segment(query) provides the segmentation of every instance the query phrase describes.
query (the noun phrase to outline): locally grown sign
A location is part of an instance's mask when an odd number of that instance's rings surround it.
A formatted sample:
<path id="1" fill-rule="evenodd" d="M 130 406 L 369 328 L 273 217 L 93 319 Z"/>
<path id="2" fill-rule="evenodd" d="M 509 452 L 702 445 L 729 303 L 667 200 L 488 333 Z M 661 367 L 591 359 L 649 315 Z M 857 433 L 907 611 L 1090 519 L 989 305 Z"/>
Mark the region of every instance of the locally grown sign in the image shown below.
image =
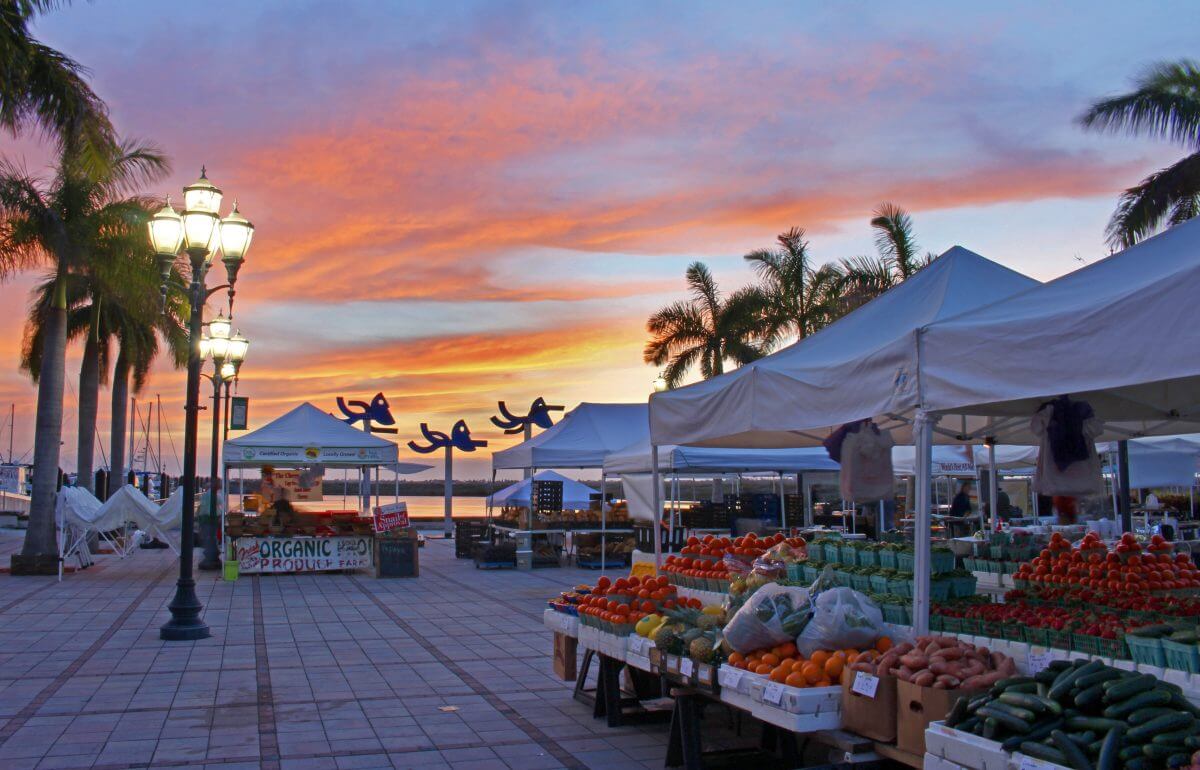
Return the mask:
<path id="1" fill-rule="evenodd" d="M 240 448 L 240 460 L 246 462 L 257 462 L 265 464 L 291 462 L 319 462 L 335 464 L 370 464 L 395 462 L 395 450 L 392 446 L 390 457 L 384 448 L 368 447 L 326 447 L 313 445 L 304 447 L 263 447 L 249 446 Z"/>
<path id="2" fill-rule="evenodd" d="M 230 408 L 229 425 L 230 430 L 246 430 L 248 423 L 248 397 L 240 396 L 234 396 L 231 400 Z"/>
<path id="3" fill-rule="evenodd" d="M 406 503 L 400 502 L 393 504 L 378 506 L 373 509 L 373 518 L 374 530 L 377 534 L 400 528 L 405 528 L 409 526 L 409 520 Z"/>
<path id="4" fill-rule="evenodd" d="M 368 568 L 373 566 L 372 536 L 341 536 L 335 537 L 240 538 L 234 540 L 240 572 L 250 574 L 323 571 Z"/>

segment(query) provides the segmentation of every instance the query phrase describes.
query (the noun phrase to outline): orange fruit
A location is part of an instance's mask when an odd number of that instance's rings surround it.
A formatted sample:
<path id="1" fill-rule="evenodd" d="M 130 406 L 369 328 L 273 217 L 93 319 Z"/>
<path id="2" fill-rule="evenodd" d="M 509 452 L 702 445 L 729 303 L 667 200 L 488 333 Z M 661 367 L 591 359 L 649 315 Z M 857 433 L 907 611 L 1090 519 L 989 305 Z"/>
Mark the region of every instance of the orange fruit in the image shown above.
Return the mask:
<path id="1" fill-rule="evenodd" d="M 860 653 L 855 652 L 851 655 L 847 655 L 846 662 L 849 666 L 855 663 L 860 659 Z"/>
<path id="2" fill-rule="evenodd" d="M 808 661 L 802 669 L 802 673 L 807 681 L 811 684 L 815 684 L 816 682 L 820 681 L 824 674 L 823 670 L 820 665 L 813 661 Z"/>
<path id="3" fill-rule="evenodd" d="M 761 658 L 761 662 L 765 664 L 770 664 L 772 667 L 776 665 L 780 662 L 780 658 L 772 653 L 766 653 Z"/>
<path id="4" fill-rule="evenodd" d="M 781 659 L 784 658 L 793 657 L 797 655 L 797 650 L 796 645 L 792 642 L 788 642 L 776 648 L 777 652 L 776 653 Z"/>
<path id="5" fill-rule="evenodd" d="M 825 663 L 830 657 L 829 653 L 823 650 L 817 650 L 810 657 L 811 662 L 823 667 Z"/>
<path id="6" fill-rule="evenodd" d="M 795 673 L 800 673 L 802 670 L 804 665 L 808 662 L 802 659 L 801 659 L 795 661 L 792 665 L 791 670 Z"/>
<path id="7" fill-rule="evenodd" d="M 825 675 L 831 680 L 837 680 L 840 676 L 843 670 L 845 663 L 844 659 L 838 656 L 834 656 L 827 661 L 824 667 Z"/>
<path id="8" fill-rule="evenodd" d="M 832 686 L 832 681 L 827 678 L 823 678 L 814 683 L 813 687 L 828 687 Z"/>
<path id="9" fill-rule="evenodd" d="M 876 642 L 875 649 L 880 652 L 885 652 L 892 648 L 893 644 L 892 640 L 886 636 L 881 636 Z"/>
<path id="10" fill-rule="evenodd" d="M 796 672 L 791 672 L 786 678 L 784 683 L 788 686 L 795 687 L 806 687 L 808 683 L 803 674 Z"/>
<path id="11" fill-rule="evenodd" d="M 772 682 L 784 683 L 787 677 L 791 672 L 782 666 L 776 666 L 770 673 L 769 677 Z"/>
<path id="12" fill-rule="evenodd" d="M 728 663 L 735 666 L 739 663 L 745 660 L 744 656 L 742 654 L 735 651 L 730 654 L 728 658 Z"/>
<path id="13" fill-rule="evenodd" d="M 764 663 L 759 663 L 754 669 L 756 674 L 764 675 L 768 675 L 773 668 L 770 664 Z"/>

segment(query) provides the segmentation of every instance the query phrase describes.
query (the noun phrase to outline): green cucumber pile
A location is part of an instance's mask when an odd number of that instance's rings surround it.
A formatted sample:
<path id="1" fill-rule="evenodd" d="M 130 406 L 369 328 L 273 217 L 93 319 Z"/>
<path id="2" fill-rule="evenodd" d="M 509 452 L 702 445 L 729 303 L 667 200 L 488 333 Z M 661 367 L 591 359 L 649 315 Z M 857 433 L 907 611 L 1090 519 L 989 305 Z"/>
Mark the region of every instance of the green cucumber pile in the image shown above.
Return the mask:
<path id="1" fill-rule="evenodd" d="M 988 692 L 959 699 L 945 721 L 947 726 L 1002 743 L 1003 749 L 1079 770 L 1150 770 L 1191 767 L 1193 754 L 1200 750 L 1200 710 L 1184 697 L 1181 688 L 1148 675 L 1110 667 L 1099 661 L 1056 661 L 1034 676 L 1015 676 L 998 681 Z"/>

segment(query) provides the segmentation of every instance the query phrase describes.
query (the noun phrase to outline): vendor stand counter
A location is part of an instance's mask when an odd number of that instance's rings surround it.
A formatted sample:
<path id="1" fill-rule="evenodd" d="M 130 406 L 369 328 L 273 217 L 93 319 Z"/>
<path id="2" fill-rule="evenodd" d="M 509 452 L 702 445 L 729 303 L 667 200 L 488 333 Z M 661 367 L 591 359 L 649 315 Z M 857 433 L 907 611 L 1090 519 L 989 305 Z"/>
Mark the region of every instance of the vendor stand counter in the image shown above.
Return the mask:
<path id="1" fill-rule="evenodd" d="M 231 511 L 226 517 L 226 535 L 232 546 L 240 574 L 256 574 L 336 571 L 369 568 L 374 567 L 374 533 L 372 517 L 350 510 L 316 510 L 328 505 L 308 502 L 294 504 L 293 522 L 285 526 L 269 523 L 267 517 L 248 515 L 241 511 Z"/>

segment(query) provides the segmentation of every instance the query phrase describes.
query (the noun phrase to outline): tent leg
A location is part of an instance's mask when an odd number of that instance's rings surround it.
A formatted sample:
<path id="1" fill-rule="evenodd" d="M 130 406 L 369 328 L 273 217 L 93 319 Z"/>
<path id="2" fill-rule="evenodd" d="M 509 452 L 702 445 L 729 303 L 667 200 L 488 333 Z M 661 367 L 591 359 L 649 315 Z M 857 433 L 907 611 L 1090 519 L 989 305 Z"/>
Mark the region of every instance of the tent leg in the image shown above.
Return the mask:
<path id="1" fill-rule="evenodd" d="M 811 485 L 810 481 L 801 474 L 798 474 L 798 486 L 803 500 L 804 520 L 804 524 L 807 528 L 813 526 L 813 515 Z"/>
<path id="2" fill-rule="evenodd" d="M 452 472 L 452 447 L 448 445 L 445 449 L 444 497 L 444 537 L 449 538 L 453 535 L 452 512 L 453 479 Z"/>
<path id="3" fill-rule="evenodd" d="M 1132 532 L 1132 522 L 1130 497 L 1128 444 L 1128 440 L 1119 440 L 1118 445 L 1118 474 L 1120 482 L 1120 490 L 1118 499 L 1119 505 L 1118 511 L 1123 532 Z"/>
<path id="4" fill-rule="evenodd" d="M 989 496 L 990 526 L 993 531 L 997 530 L 1000 521 L 998 509 L 998 475 L 996 466 L 995 447 L 995 438 L 990 438 L 986 440 L 989 456 Z"/>
<path id="5" fill-rule="evenodd" d="M 602 471 L 601 475 L 600 486 L 601 537 L 601 550 L 600 554 L 601 564 L 601 572 L 604 573 L 606 569 L 606 510 L 605 498 L 606 474 Z"/>
<path id="6" fill-rule="evenodd" d="M 784 476 L 782 472 L 779 472 L 779 491 L 780 513 L 781 528 L 786 536 L 787 532 L 786 511 L 786 498 L 784 484 Z"/>
<path id="7" fill-rule="evenodd" d="M 650 449 L 653 492 L 652 499 L 653 527 L 653 542 L 656 571 L 661 568 L 662 561 L 661 526 L 662 509 L 661 500 L 661 479 L 659 470 L 658 447 L 652 443 Z"/>
<path id="8" fill-rule="evenodd" d="M 928 632 L 929 624 L 931 567 L 931 515 L 929 502 L 930 476 L 932 460 L 932 432 L 936 419 L 922 410 L 917 412 L 914 422 L 916 449 L 915 517 L 914 522 L 914 576 L 913 619 L 914 634 L 923 635 Z"/>

